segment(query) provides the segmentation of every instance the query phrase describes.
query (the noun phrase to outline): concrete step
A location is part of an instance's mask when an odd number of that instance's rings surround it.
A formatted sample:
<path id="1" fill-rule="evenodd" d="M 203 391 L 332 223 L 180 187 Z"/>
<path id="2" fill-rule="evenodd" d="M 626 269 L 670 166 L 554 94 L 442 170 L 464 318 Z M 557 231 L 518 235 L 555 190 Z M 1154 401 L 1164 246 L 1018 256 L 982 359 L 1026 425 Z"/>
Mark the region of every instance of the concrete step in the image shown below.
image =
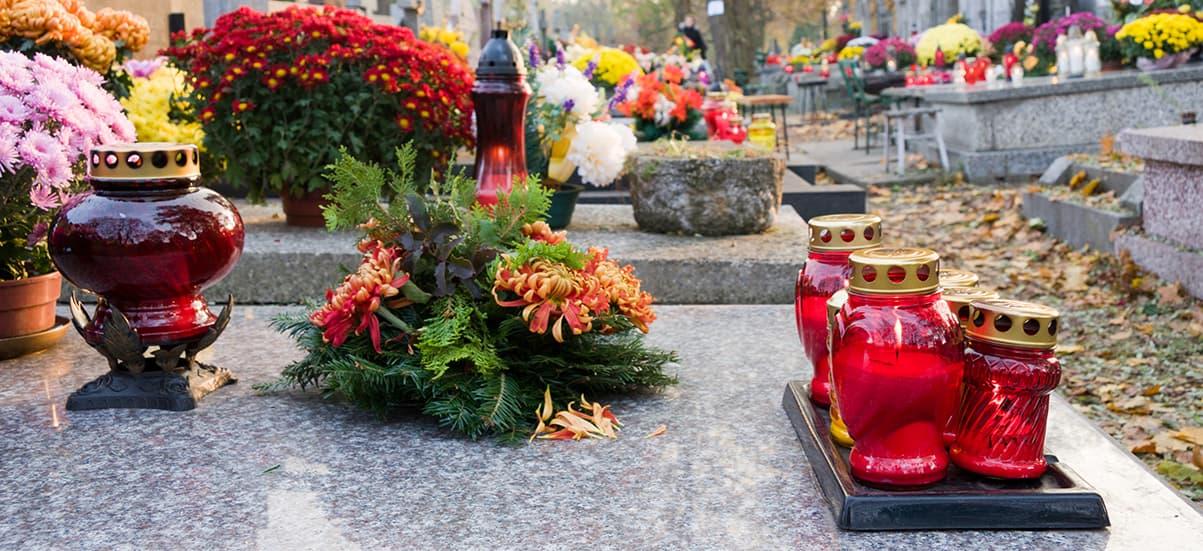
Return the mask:
<path id="1" fill-rule="evenodd" d="M 643 233 L 637 229 L 630 205 L 602 204 L 578 204 L 568 236 L 578 245 L 608 247 L 612 258 L 634 265 L 646 289 L 662 304 L 785 304 L 793 301 L 793 283 L 807 253 L 807 232 L 802 218 L 789 206 L 782 207 L 776 224 L 765 234 L 714 238 Z M 306 299 L 317 299 L 340 281 L 344 272 L 357 266 L 361 257 L 355 251 L 356 234 L 286 226 L 278 202 L 258 206 L 237 201 L 248 231 L 242 258 L 232 273 L 205 294 L 212 297 L 233 293 L 241 304 L 294 304 Z"/>

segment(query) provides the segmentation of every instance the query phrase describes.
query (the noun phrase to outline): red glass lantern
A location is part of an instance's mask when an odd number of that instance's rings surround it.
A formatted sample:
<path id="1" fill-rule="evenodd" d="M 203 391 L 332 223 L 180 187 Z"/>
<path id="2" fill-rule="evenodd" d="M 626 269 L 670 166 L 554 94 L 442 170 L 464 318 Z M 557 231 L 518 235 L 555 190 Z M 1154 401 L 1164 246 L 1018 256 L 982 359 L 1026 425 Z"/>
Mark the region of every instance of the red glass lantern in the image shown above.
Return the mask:
<path id="1" fill-rule="evenodd" d="M 968 342 L 965 353 L 964 392 L 960 408 L 957 437 L 949 453 L 957 467 L 986 476 L 1009 479 L 1028 479 L 1042 476 L 1047 466 L 1043 454 L 1050 394 L 1060 382 L 1060 365 L 1054 354 L 1059 313 L 1054 309 L 1036 304 L 998 299 L 974 301 L 967 331 Z"/>
<path id="2" fill-rule="evenodd" d="M 833 293 L 846 288 L 850 271 L 848 258 L 853 252 L 879 246 L 881 242 L 881 217 L 870 214 L 836 214 L 813 217 L 809 221 L 809 252 L 807 261 L 799 272 L 795 289 L 795 311 L 797 328 L 807 360 L 813 366 L 813 376 L 810 384 L 811 400 L 822 406 L 829 406 L 830 400 L 827 312 L 827 304 Z"/>
<path id="3" fill-rule="evenodd" d="M 944 477 L 948 463 L 943 435 L 960 399 L 963 354 L 960 330 L 956 318 L 940 296 L 938 279 L 939 255 L 927 249 L 876 249 L 854 252 L 849 258 L 852 269 L 846 304 L 837 312 L 832 337 L 832 379 L 842 418 L 855 442 L 850 459 L 853 476 L 869 484 L 890 487 L 914 487 L 936 483 Z"/>
<path id="4" fill-rule="evenodd" d="M 708 137 L 714 137 L 717 131 L 717 117 L 725 108 L 726 94 L 720 91 L 712 91 L 707 93 L 702 105 L 701 109 L 706 126 Z"/>
<path id="5" fill-rule="evenodd" d="M 62 208 L 48 235 L 51 258 L 66 279 L 82 289 L 95 293 L 104 299 L 97 307 L 93 323 L 86 328 L 85 337 L 92 344 L 98 342 L 112 305 L 125 315 L 144 345 L 154 345 L 185 342 L 203 336 L 217 321 L 200 292 L 229 274 L 242 253 L 244 227 L 237 209 L 217 192 L 196 185 L 200 179 L 198 150 L 194 145 L 139 143 L 96 147 L 89 157 L 89 179 L 93 189 Z"/>
<path id="6" fill-rule="evenodd" d="M 508 30 L 496 29 L 482 50 L 476 73 L 476 79 L 472 92 L 475 109 L 477 131 L 474 173 L 477 181 L 477 203 L 488 206 L 496 205 L 498 192 L 509 192 L 515 179 L 525 180 L 527 176 L 525 156 L 525 108 L 532 92 L 525 81 L 526 70 L 520 50 L 509 40 Z"/>
<path id="7" fill-rule="evenodd" d="M 829 411 L 830 415 L 830 431 L 831 439 L 836 443 L 844 447 L 851 448 L 854 443 L 839 413 L 838 403 L 830 370 L 828 370 L 828 380 L 830 403 Z M 840 310 L 847 301 L 848 294 L 845 288 L 835 292 L 827 302 L 827 338 L 826 343 L 828 351 L 827 357 L 830 363 L 830 352 L 836 313 Z"/>

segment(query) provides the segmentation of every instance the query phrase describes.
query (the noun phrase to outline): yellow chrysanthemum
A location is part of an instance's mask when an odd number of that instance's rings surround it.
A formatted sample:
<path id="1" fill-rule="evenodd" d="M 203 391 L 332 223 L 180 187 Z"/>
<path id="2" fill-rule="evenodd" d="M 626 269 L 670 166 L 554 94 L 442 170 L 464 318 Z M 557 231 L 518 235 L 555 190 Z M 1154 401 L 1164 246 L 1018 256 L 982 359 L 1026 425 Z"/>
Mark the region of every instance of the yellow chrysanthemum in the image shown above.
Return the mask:
<path id="1" fill-rule="evenodd" d="M 642 71 L 634 57 L 620 49 L 607 47 L 588 51 L 573 61 L 573 65 L 580 70 L 584 71 L 591 61 L 596 61 L 597 65 L 594 71 L 593 78 L 613 86 L 618 84 L 629 75 L 641 75 Z"/>
<path id="2" fill-rule="evenodd" d="M 201 146 L 203 142 L 203 132 L 199 123 L 173 123 L 168 116 L 171 109 L 170 100 L 173 93 L 179 97 L 187 92 L 186 78 L 184 73 L 173 68 L 164 66 L 158 69 L 147 78 L 136 78 L 130 96 L 121 102 L 135 128 L 138 140 L 145 142 L 160 142 L 191 143 Z"/>
<path id="3" fill-rule="evenodd" d="M 937 49 L 943 52 L 945 59 L 951 61 L 962 55 L 974 55 L 981 50 L 982 40 L 979 34 L 970 27 L 961 23 L 948 23 L 928 29 L 924 32 L 916 47 L 917 58 L 921 64 L 927 65 L 933 62 Z"/>

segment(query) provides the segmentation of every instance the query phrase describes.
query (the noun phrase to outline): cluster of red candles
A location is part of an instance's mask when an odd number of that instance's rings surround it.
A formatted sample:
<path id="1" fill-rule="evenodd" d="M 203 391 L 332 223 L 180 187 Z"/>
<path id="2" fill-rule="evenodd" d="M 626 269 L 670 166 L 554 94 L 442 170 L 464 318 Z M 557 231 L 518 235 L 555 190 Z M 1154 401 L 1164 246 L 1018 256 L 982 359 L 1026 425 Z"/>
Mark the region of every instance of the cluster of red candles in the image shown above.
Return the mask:
<path id="1" fill-rule="evenodd" d="M 850 459 L 853 476 L 866 483 L 887 488 L 913 488 L 937 483 L 946 476 L 950 461 L 960 468 L 985 476 L 1006 479 L 1039 478 L 1046 468 L 1043 451 L 1049 395 L 1061 378 L 1055 352 L 1058 311 L 1040 305 L 1000 299 L 996 293 L 977 287 L 977 275 L 959 270 L 941 270 L 939 254 L 923 248 L 882 248 L 881 219 L 876 215 L 846 214 L 815 217 L 810 220 L 810 253 L 796 283 L 796 322 L 805 352 L 814 367 L 810 398 L 818 405 L 831 407 L 833 441 L 852 448 Z"/>

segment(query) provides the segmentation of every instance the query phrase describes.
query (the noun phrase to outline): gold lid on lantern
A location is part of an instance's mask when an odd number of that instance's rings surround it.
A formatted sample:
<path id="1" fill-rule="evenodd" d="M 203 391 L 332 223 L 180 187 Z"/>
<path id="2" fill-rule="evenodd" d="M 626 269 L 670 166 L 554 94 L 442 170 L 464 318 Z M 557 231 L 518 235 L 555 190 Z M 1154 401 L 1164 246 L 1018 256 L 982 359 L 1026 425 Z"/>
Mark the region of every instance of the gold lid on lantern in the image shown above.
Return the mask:
<path id="1" fill-rule="evenodd" d="M 938 286 L 939 255 L 931 250 L 919 248 L 873 248 L 852 253 L 849 258 L 852 270 L 852 275 L 848 285 L 851 291 L 867 294 L 922 294 L 937 290 Z"/>
<path id="2" fill-rule="evenodd" d="M 975 301 L 999 298 L 998 292 L 979 287 L 949 287 L 943 285 L 943 279 L 941 279 L 941 296 L 948 304 L 953 313 L 957 315 L 963 327 L 970 318 L 970 304 Z M 944 271 L 940 270 L 941 278 Z"/>
<path id="3" fill-rule="evenodd" d="M 102 145 L 93 147 L 88 156 L 88 177 L 92 180 L 106 182 L 128 182 L 154 180 L 200 179 L 199 151 L 196 145 L 187 144 L 146 142 Z"/>
<path id="4" fill-rule="evenodd" d="M 834 214 L 813 217 L 809 221 L 809 246 L 811 250 L 826 251 L 855 251 L 879 246 L 881 242 L 881 217 L 873 214 Z"/>
<path id="5" fill-rule="evenodd" d="M 1051 307 L 1033 303 L 1002 299 L 975 300 L 971 305 L 970 321 L 965 327 L 967 335 L 972 339 L 1028 348 L 1050 349 L 1055 347 L 1059 312 Z"/>
<path id="6" fill-rule="evenodd" d="M 954 287 L 976 287 L 979 283 L 979 276 L 975 273 L 964 270 L 952 268 L 943 268 L 939 272 L 940 285 L 945 288 Z"/>

